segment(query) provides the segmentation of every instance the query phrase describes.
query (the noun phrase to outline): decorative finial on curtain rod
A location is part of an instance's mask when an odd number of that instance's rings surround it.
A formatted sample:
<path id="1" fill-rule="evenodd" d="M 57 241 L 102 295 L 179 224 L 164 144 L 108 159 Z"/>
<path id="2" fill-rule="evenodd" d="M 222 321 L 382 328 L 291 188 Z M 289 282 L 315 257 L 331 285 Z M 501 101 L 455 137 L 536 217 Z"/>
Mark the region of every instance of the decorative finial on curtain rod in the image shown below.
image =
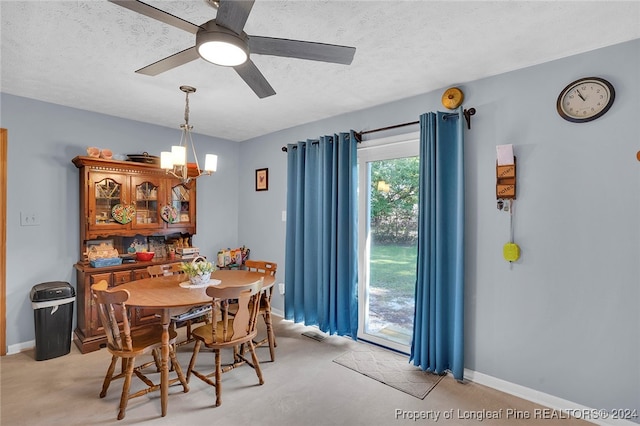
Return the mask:
<path id="1" fill-rule="evenodd" d="M 467 122 L 467 126 L 470 131 L 471 128 L 471 116 L 475 115 L 476 111 L 476 109 L 475 108 L 471 108 L 469 109 L 465 109 L 463 110 L 463 114 Z"/>

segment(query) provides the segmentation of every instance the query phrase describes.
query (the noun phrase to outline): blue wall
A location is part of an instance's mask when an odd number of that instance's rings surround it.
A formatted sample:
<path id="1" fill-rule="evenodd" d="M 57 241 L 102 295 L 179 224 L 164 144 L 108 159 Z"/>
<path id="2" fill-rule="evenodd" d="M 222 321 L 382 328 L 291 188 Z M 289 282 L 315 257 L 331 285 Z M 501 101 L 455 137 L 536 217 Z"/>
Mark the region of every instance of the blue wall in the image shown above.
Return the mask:
<path id="1" fill-rule="evenodd" d="M 28 293 L 34 284 L 49 281 L 66 281 L 75 286 L 75 271 L 73 266 L 79 259 L 79 195 L 78 190 L 79 170 L 70 162 L 76 155 L 86 155 L 86 146 L 93 146 L 110 149 L 115 153 L 127 154 L 146 152 L 159 156 L 161 151 L 180 141 L 179 128 L 166 128 L 36 101 L 2 93 L 2 118 L 0 126 L 8 129 L 7 256 L 7 342 L 9 346 L 31 341 L 34 337 L 33 314 Z M 196 135 L 193 140 L 202 157 L 205 152 L 219 154 L 218 173 L 198 180 L 198 234 L 194 240 L 204 254 L 213 258 L 219 247 L 236 246 L 238 223 L 238 191 L 239 143 Z M 20 226 L 20 212 L 35 212 L 40 218 L 41 226 Z"/>
<path id="2" fill-rule="evenodd" d="M 466 133 L 467 236 L 466 259 L 465 368 L 592 408 L 640 408 L 640 165 L 635 156 L 640 147 L 640 97 L 640 39 L 622 44 L 485 79 L 466 83 L 450 82 L 465 91 L 465 108 L 476 107 L 471 130 Z M 78 259 L 78 171 L 69 161 L 91 144 L 125 153 L 147 151 L 156 155 L 179 138 L 178 129 L 162 128 L 3 94 L 1 126 L 9 129 L 7 300 L 7 344 L 16 345 L 35 338 L 28 290 L 36 283 L 53 280 L 75 282 L 72 266 Z M 198 181 L 198 246 L 211 257 L 221 247 L 245 244 L 253 250 L 250 256 L 279 262 L 278 280 L 284 280 L 284 257 L 286 194 L 286 155 L 279 149 L 288 143 L 338 131 L 371 129 L 415 120 L 423 112 L 443 109 L 439 101 L 444 87 L 438 91 L 266 135 L 239 144 L 197 135 L 198 149 L 219 154 L 219 173 Z M 561 119 L 555 111 L 556 95 L 570 82 L 583 76 L 602 76 L 616 87 L 616 100 L 608 114 L 588 124 L 574 124 Z M 515 205 L 515 239 L 522 249 L 522 258 L 511 266 L 502 259 L 502 246 L 509 238 L 509 216 L 495 208 L 495 145 L 513 143 L 518 162 L 518 198 Z M 254 169 L 269 167 L 269 191 L 254 192 Z M 39 227 L 19 227 L 20 211 L 36 211 L 42 219 Z M 283 297 L 274 296 L 274 309 L 283 311 Z"/>
<path id="3" fill-rule="evenodd" d="M 592 408 L 640 408 L 640 165 L 635 156 L 640 147 L 640 39 L 627 43 L 464 84 L 450 82 L 464 89 L 466 108 L 476 107 L 471 130 L 466 132 L 466 249 L 465 368 Z M 284 280 L 284 225 L 280 213 L 286 209 L 286 155 L 280 149 L 283 145 L 340 131 L 372 129 L 417 120 L 420 113 L 444 109 L 441 104 L 442 90 L 274 133 L 241 143 L 240 190 L 248 195 L 241 198 L 239 238 L 262 255 L 279 263 L 279 279 Z M 586 75 L 607 78 L 616 88 L 615 104 L 606 115 L 590 123 L 576 124 L 564 120 L 557 114 L 555 104 L 559 92 L 570 82 Z M 522 258 L 511 266 L 502 257 L 502 247 L 509 239 L 509 215 L 497 210 L 495 192 L 496 145 L 513 143 L 518 162 L 518 198 L 515 203 L 515 240 L 522 249 Z M 271 183 L 269 192 L 253 192 L 252 169 L 269 166 Z M 283 310 L 283 296 L 274 296 L 274 308 Z M 394 131 L 417 131 L 416 126 Z M 389 136 L 391 132 L 374 134 L 378 137 Z"/>

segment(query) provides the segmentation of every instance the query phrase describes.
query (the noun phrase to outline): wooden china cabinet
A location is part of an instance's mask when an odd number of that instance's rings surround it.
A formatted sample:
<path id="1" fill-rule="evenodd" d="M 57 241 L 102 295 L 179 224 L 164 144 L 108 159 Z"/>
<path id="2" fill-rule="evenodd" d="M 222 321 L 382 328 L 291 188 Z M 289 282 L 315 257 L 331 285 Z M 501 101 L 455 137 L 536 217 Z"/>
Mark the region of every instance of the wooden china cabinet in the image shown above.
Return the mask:
<path id="1" fill-rule="evenodd" d="M 113 244 L 120 254 L 127 252 L 129 240 L 134 237 L 189 238 L 196 233 L 196 183 L 194 179 L 187 184 L 169 175 L 157 165 L 127 161 L 104 160 L 97 158 L 78 156 L 71 161 L 79 168 L 79 204 L 80 232 L 79 247 L 80 259 L 75 265 L 77 277 L 77 326 L 74 332 L 74 342 L 83 354 L 106 346 L 106 340 L 89 287 L 104 278 L 111 287 L 149 276 L 146 270 L 148 265 L 178 262 L 164 257 L 157 257 L 147 262 L 123 263 L 115 266 L 93 267 L 85 256 L 89 245 L 106 241 Z M 159 321 L 155 311 L 137 309 L 131 313 L 132 324 L 136 326 Z"/>

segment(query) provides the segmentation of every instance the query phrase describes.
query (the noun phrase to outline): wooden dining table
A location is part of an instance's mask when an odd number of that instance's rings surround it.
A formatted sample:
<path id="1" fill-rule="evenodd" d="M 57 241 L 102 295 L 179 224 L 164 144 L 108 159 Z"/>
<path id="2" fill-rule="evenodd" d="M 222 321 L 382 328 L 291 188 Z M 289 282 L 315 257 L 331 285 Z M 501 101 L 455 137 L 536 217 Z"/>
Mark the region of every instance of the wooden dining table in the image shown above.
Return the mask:
<path id="1" fill-rule="evenodd" d="M 166 416 L 168 401 L 169 377 L 169 328 L 171 321 L 171 311 L 177 308 L 186 308 L 211 303 L 211 299 L 206 293 L 206 286 L 184 288 L 188 283 L 188 278 L 182 274 L 140 279 L 119 285 L 117 289 L 127 289 L 130 294 L 127 305 L 131 307 L 154 309 L 161 311 L 161 320 L 163 328 L 161 352 L 161 404 L 162 416 Z M 217 285 L 222 287 L 247 285 L 264 277 L 263 291 L 273 286 L 275 282 L 275 277 L 252 271 L 240 270 L 215 270 L 211 276 L 212 282 L 220 281 Z M 189 388 L 185 388 L 186 393 Z"/>

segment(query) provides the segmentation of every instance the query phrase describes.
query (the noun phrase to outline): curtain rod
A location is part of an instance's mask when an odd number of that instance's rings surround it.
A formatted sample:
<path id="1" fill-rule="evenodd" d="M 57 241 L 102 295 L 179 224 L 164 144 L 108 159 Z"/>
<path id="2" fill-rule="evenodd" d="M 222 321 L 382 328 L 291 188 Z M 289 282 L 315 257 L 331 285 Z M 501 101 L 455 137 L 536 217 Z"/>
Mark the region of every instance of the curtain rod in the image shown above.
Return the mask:
<path id="1" fill-rule="evenodd" d="M 394 129 L 411 125 L 419 124 L 419 121 L 413 121 L 400 124 L 369 130 L 354 133 L 359 144 L 362 142 L 362 135 L 372 133 Z M 472 108 L 463 110 L 463 114 L 467 122 L 468 129 L 471 129 L 470 118 L 473 114 L 474 116 L 476 112 L 475 108 Z M 456 113 L 449 113 L 444 116 L 444 118 L 459 115 Z M 288 147 L 284 146 L 281 148 L 283 152 L 287 152 L 287 148 Z"/>
<path id="2" fill-rule="evenodd" d="M 400 124 L 385 127 L 381 128 L 363 131 L 359 132 L 355 132 L 355 136 L 358 143 L 362 143 L 362 135 L 377 132 L 388 130 L 401 127 L 417 124 L 419 124 L 419 121 L 415 121 L 411 122 Z M 288 151 L 286 146 L 283 146 L 282 149 L 283 153 Z"/>
<path id="3" fill-rule="evenodd" d="M 419 121 L 412 121 L 414 122 L 410 122 L 389 126 L 375 129 L 358 132 L 356 134 L 357 139 L 360 141 L 362 140 L 362 135 L 372 133 L 388 130 L 407 126 L 412 125 L 419 124 Z"/>
<path id="4" fill-rule="evenodd" d="M 360 143 L 362 135 L 372 133 L 394 129 L 411 125 L 420 124 L 419 120 L 390 126 L 375 129 L 358 132 L 357 131 L 356 135 Z M 471 108 L 462 112 L 464 116 L 467 121 L 468 128 L 470 129 L 470 116 L 474 115 L 476 112 L 475 108 Z M 445 118 L 449 117 L 458 116 L 458 113 L 449 113 L 444 115 Z"/>

